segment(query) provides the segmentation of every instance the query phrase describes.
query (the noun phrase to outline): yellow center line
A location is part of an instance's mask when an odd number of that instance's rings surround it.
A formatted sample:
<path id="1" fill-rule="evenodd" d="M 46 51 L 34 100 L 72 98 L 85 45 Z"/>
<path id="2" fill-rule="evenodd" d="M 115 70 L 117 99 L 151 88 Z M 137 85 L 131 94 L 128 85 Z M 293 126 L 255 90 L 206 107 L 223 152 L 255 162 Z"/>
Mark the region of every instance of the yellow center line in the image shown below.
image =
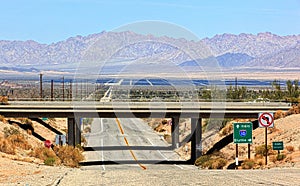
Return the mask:
<path id="1" fill-rule="evenodd" d="M 146 166 L 145 166 L 138 162 L 138 161 L 133 151 L 134 150 L 129 149 L 129 150 L 131 154 L 134 159 L 143 170 L 146 170 L 147 169 Z M 121 133 L 122 134 L 124 135 L 124 131 L 118 118 L 116 118 L 116 121 L 118 125 L 119 129 Z M 127 146 L 130 147 L 130 146 L 126 137 L 124 136 L 124 140 Z"/>

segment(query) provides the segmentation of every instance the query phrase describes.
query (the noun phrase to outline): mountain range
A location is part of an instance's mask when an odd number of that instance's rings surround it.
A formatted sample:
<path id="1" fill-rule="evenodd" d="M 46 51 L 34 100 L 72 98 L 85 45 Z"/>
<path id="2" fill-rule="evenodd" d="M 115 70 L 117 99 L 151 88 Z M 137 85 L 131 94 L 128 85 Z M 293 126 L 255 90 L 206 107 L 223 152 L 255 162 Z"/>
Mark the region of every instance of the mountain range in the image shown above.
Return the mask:
<path id="1" fill-rule="evenodd" d="M 284 68 L 288 69 L 295 68 L 300 68 L 300 35 L 279 36 L 268 32 L 256 34 L 247 34 L 243 33 L 238 35 L 230 34 L 217 35 L 211 38 L 205 38 L 198 41 L 189 41 L 185 39 L 176 39 L 168 37 L 156 37 L 152 35 L 143 35 L 128 31 L 129 32 L 103 32 L 86 36 L 80 36 L 72 37 L 66 40 L 50 44 L 42 44 L 31 40 L 25 41 L 14 41 L 0 40 L 0 69 L 17 69 L 32 68 L 35 72 L 39 69 L 57 69 L 64 70 L 74 68 L 83 61 L 96 65 L 100 61 L 104 61 L 111 66 L 119 67 L 123 67 L 129 64 L 141 65 L 150 63 L 154 66 L 164 64 L 168 61 L 179 66 L 195 66 L 195 58 L 202 59 L 214 56 L 220 66 L 225 69 L 237 69 L 241 68 L 245 69 L 266 68 Z"/>

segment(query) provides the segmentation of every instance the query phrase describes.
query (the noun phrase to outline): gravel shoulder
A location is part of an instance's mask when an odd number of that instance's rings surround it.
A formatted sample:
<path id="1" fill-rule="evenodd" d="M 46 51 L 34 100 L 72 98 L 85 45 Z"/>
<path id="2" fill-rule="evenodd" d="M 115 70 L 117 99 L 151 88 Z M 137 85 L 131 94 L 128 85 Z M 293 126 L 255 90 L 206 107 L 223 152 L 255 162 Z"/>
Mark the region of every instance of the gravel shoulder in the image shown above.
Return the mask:
<path id="1" fill-rule="evenodd" d="M 33 186 L 48 185 L 54 186 L 59 185 L 63 186 L 90 185 L 147 185 L 151 186 L 160 185 L 226 185 L 224 184 L 236 185 L 299 185 L 300 181 L 300 169 L 294 168 L 279 168 L 259 170 L 203 170 L 191 165 L 181 165 L 177 166 L 171 165 L 147 165 L 147 170 L 143 170 L 134 165 L 107 165 L 104 171 L 101 166 L 76 168 L 56 167 L 45 166 L 43 165 L 17 161 L 4 158 L 0 158 L 0 185 L 28 185 Z"/>
<path id="2" fill-rule="evenodd" d="M 21 161 L 17 161 L 6 158 L 1 157 L 0 160 L 0 185 L 6 185 L 4 186 L 13 185 L 44 185 L 42 186 L 51 185 L 55 185 L 56 182 L 64 175 L 69 171 L 73 169 L 69 168 L 63 167 L 53 167 L 40 164 L 30 163 Z"/>

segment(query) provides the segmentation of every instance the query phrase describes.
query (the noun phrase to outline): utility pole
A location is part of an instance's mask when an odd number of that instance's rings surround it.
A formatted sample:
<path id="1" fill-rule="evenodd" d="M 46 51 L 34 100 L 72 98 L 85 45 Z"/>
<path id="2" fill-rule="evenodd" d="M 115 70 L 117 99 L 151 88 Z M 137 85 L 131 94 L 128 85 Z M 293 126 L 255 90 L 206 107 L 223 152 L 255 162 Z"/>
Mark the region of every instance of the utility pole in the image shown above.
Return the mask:
<path id="1" fill-rule="evenodd" d="M 62 97 L 63 100 L 64 101 L 65 94 L 64 96 L 65 92 L 64 94 L 64 77 L 63 75 L 62 82 L 62 86 L 63 96 L 62 94 L 63 98 Z"/>
<path id="2" fill-rule="evenodd" d="M 78 95 L 78 81 L 73 82 L 75 83 L 75 100 Z"/>
<path id="3" fill-rule="evenodd" d="M 69 97 L 71 101 L 72 99 L 72 80 L 70 80 L 70 86 Z"/>
<path id="4" fill-rule="evenodd" d="M 40 73 L 40 98 L 42 101 L 43 97 L 43 90 L 42 83 L 43 79 L 42 78 L 43 74 L 41 73 Z"/>
<path id="5" fill-rule="evenodd" d="M 55 81 L 51 80 L 51 101 L 53 101 L 54 95 L 54 91 L 53 93 L 54 89 L 54 82 Z"/>
<path id="6" fill-rule="evenodd" d="M 82 101 L 83 91 L 83 81 L 81 79 L 80 89 L 80 93 L 81 91 L 80 96 L 81 94 L 80 98 Z"/>

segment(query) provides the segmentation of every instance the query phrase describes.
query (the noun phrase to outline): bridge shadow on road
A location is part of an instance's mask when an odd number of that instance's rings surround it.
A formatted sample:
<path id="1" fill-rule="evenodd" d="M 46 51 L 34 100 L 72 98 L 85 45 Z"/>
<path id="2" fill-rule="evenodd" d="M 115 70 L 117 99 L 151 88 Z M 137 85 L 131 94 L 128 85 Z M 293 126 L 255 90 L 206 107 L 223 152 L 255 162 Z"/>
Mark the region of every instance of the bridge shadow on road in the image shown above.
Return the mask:
<path id="1" fill-rule="evenodd" d="M 163 160 L 137 160 L 139 161 L 131 160 L 116 160 L 114 161 L 94 161 L 80 162 L 80 165 L 85 166 L 103 165 L 114 165 L 131 164 L 139 164 L 137 163 L 144 164 L 179 164 L 190 165 L 195 163 L 189 160 L 185 161 L 181 160 L 169 160 L 171 161 Z"/>

